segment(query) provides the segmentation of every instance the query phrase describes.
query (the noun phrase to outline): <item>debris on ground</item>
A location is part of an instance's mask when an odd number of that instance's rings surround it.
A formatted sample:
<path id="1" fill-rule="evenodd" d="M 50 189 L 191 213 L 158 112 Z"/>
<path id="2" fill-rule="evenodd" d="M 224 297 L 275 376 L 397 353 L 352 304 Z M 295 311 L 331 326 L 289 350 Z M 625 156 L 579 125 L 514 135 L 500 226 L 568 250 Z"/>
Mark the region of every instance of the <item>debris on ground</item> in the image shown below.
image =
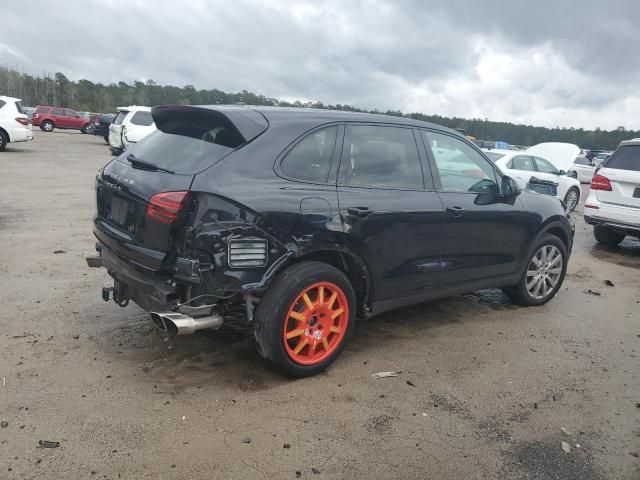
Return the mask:
<path id="1" fill-rule="evenodd" d="M 292 446 L 288 443 L 285 443 L 283 446 L 284 449 L 290 449 L 291 447 Z"/>
<path id="2" fill-rule="evenodd" d="M 314 474 L 320 474 L 320 472 L 317 468 L 313 467 L 312 466 L 311 472 Z"/>
<path id="3" fill-rule="evenodd" d="M 561 429 L 562 433 L 568 436 L 570 436 L 574 434 L 566 429 L 567 428 L 561 427 Z"/>
<path id="4" fill-rule="evenodd" d="M 251 438 L 247 437 L 244 437 L 241 441 L 242 443 L 249 444 L 251 443 Z"/>
<path id="5" fill-rule="evenodd" d="M 3 428 L 7 428 L 8 426 L 8 422 L 6 421 L 1 421 L 0 423 L 0 427 Z"/>
<path id="6" fill-rule="evenodd" d="M 640 456 L 640 454 L 637 452 L 629 452 L 630 455 L 636 458 L 639 458 Z"/>
<path id="7" fill-rule="evenodd" d="M 301 478 L 302 474 L 302 472 L 298 470 L 294 473 L 296 474 L 296 478 Z"/>
<path id="8" fill-rule="evenodd" d="M 570 453 L 571 451 L 571 447 L 567 442 L 563 441 L 561 443 L 561 447 L 564 452 L 566 453 Z"/>
<path id="9" fill-rule="evenodd" d="M 62 250 L 56 250 L 52 253 L 57 254 L 63 254 L 67 253 L 66 251 Z"/>
<path id="10" fill-rule="evenodd" d="M 392 377 L 397 377 L 400 375 L 396 372 L 392 371 L 386 371 L 384 372 L 380 372 L 372 374 L 372 377 L 375 379 L 385 378 Z"/>
<path id="11" fill-rule="evenodd" d="M 604 282 L 606 286 L 614 287 L 615 285 L 612 281 L 607 279 L 608 280 L 604 280 L 606 281 Z"/>
<path id="12" fill-rule="evenodd" d="M 40 448 L 55 448 L 59 447 L 60 443 L 61 442 L 44 440 L 39 440 L 38 444 Z"/>
<path id="13" fill-rule="evenodd" d="M 408 385 L 412 387 L 415 387 L 415 383 L 414 385 L 411 381 L 407 380 L 406 383 Z"/>
<path id="14" fill-rule="evenodd" d="M 78 334 L 74 334 L 73 337 L 73 339 L 77 339 L 76 340 L 80 338 L 80 335 Z"/>
<path id="15" fill-rule="evenodd" d="M 590 289 L 586 290 L 585 289 L 584 293 L 595 296 L 601 296 L 601 293 Z"/>

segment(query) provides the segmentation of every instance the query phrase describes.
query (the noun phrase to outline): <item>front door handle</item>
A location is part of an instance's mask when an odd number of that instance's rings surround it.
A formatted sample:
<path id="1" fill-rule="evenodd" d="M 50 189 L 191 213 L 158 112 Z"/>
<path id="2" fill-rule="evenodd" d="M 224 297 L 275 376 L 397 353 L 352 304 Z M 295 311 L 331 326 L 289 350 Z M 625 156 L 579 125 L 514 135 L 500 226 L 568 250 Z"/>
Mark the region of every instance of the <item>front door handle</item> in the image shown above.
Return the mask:
<path id="1" fill-rule="evenodd" d="M 447 207 L 446 210 L 448 214 L 454 217 L 458 217 L 462 216 L 465 211 L 464 207 L 454 206 L 452 207 Z"/>
<path id="2" fill-rule="evenodd" d="M 368 216 L 368 215 L 372 213 L 372 210 L 368 207 L 349 207 L 348 206 L 347 211 L 349 214 L 359 218 L 364 218 Z"/>

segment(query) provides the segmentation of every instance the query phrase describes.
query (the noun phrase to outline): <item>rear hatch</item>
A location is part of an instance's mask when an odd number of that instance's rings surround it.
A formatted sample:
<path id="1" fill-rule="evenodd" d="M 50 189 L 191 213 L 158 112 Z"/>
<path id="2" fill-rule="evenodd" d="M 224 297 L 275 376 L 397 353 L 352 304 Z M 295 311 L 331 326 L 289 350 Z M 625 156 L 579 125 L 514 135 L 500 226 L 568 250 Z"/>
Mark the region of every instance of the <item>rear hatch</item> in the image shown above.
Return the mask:
<path id="1" fill-rule="evenodd" d="M 635 144 L 621 145 L 604 163 L 598 174 L 607 178 L 610 182 L 611 186 L 611 190 L 596 190 L 596 194 L 599 201 L 614 206 L 638 209 L 637 214 L 640 218 L 640 141 Z"/>
<path id="2" fill-rule="evenodd" d="M 109 127 L 109 143 L 111 147 L 121 149 L 123 148 L 122 139 L 122 131 L 124 118 L 126 117 L 130 110 L 123 109 L 119 109 L 118 113 Z"/>
<path id="3" fill-rule="evenodd" d="M 243 120 L 230 113 L 203 107 L 164 106 L 154 108 L 152 114 L 158 130 L 136 144 L 105 167 L 97 178 L 97 209 L 94 232 L 100 241 L 119 256 L 141 267 L 156 271 L 170 267 L 175 259 L 175 244 L 181 237 L 194 201 L 190 189 L 195 174 L 207 169 L 266 129 L 266 119 L 254 111 L 246 110 L 258 117 L 259 128 L 251 124 L 243 125 Z"/>

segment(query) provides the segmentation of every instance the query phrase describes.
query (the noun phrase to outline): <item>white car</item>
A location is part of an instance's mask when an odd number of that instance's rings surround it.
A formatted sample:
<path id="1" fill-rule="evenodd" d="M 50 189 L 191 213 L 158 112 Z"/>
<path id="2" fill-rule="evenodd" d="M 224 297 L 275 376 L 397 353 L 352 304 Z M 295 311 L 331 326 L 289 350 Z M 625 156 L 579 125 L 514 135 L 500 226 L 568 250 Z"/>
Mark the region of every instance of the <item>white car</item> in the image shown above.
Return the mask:
<path id="1" fill-rule="evenodd" d="M 566 171 L 573 161 L 578 156 L 580 149 L 576 146 L 571 144 L 555 143 L 538 144 L 524 151 L 500 150 L 490 150 L 484 152 L 504 173 L 513 178 L 522 188 L 526 187 L 532 177 L 557 183 L 557 198 L 562 199 L 570 212 L 578 205 L 582 193 L 580 183 L 577 179 L 567 176 Z"/>
<path id="2" fill-rule="evenodd" d="M 142 106 L 130 106 L 128 107 L 118 107 L 118 113 L 109 127 L 109 143 L 113 154 L 118 155 L 156 130 L 151 114 L 151 108 Z"/>
<path id="3" fill-rule="evenodd" d="M 24 112 L 22 105 L 21 100 L 13 97 L 0 96 L 0 151 L 4 150 L 8 143 L 21 142 L 29 141 L 33 139 L 32 124 L 28 117 Z"/>
<path id="4" fill-rule="evenodd" d="M 599 243 L 613 246 L 617 245 L 628 235 L 640 238 L 640 138 L 621 142 L 617 150 L 607 158 L 592 180 L 590 193 L 585 203 L 584 216 L 586 222 L 594 226 L 594 236 Z"/>
<path id="5" fill-rule="evenodd" d="M 573 164 L 569 168 L 568 175 L 578 179 L 582 183 L 590 183 L 593 176 L 596 168 L 589 159 L 583 156 L 580 156 L 575 159 Z"/>

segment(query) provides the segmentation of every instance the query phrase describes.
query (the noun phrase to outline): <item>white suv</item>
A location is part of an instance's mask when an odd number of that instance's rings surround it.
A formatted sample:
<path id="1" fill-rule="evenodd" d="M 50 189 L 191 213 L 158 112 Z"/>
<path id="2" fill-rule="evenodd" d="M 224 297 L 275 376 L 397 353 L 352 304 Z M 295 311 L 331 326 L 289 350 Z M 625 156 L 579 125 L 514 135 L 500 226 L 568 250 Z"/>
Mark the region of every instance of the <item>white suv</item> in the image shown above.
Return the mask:
<path id="1" fill-rule="evenodd" d="M 128 107 L 118 107 L 118 113 L 114 120 L 109 127 L 109 142 L 112 154 L 118 155 L 157 129 L 151 115 L 151 108 L 142 106 L 130 106 Z"/>
<path id="2" fill-rule="evenodd" d="M 24 112 L 20 99 L 4 96 L 0 96 L 0 151 L 5 149 L 8 143 L 29 141 L 33 139 L 32 126 L 31 122 L 28 117 Z"/>
<path id="3" fill-rule="evenodd" d="M 594 226 L 594 236 L 598 242 L 608 245 L 618 245 L 628 235 L 640 238 L 640 138 L 621 142 L 617 150 L 605 160 L 602 166 L 592 178 L 591 191 L 585 203 L 584 214 L 585 221 Z"/>

